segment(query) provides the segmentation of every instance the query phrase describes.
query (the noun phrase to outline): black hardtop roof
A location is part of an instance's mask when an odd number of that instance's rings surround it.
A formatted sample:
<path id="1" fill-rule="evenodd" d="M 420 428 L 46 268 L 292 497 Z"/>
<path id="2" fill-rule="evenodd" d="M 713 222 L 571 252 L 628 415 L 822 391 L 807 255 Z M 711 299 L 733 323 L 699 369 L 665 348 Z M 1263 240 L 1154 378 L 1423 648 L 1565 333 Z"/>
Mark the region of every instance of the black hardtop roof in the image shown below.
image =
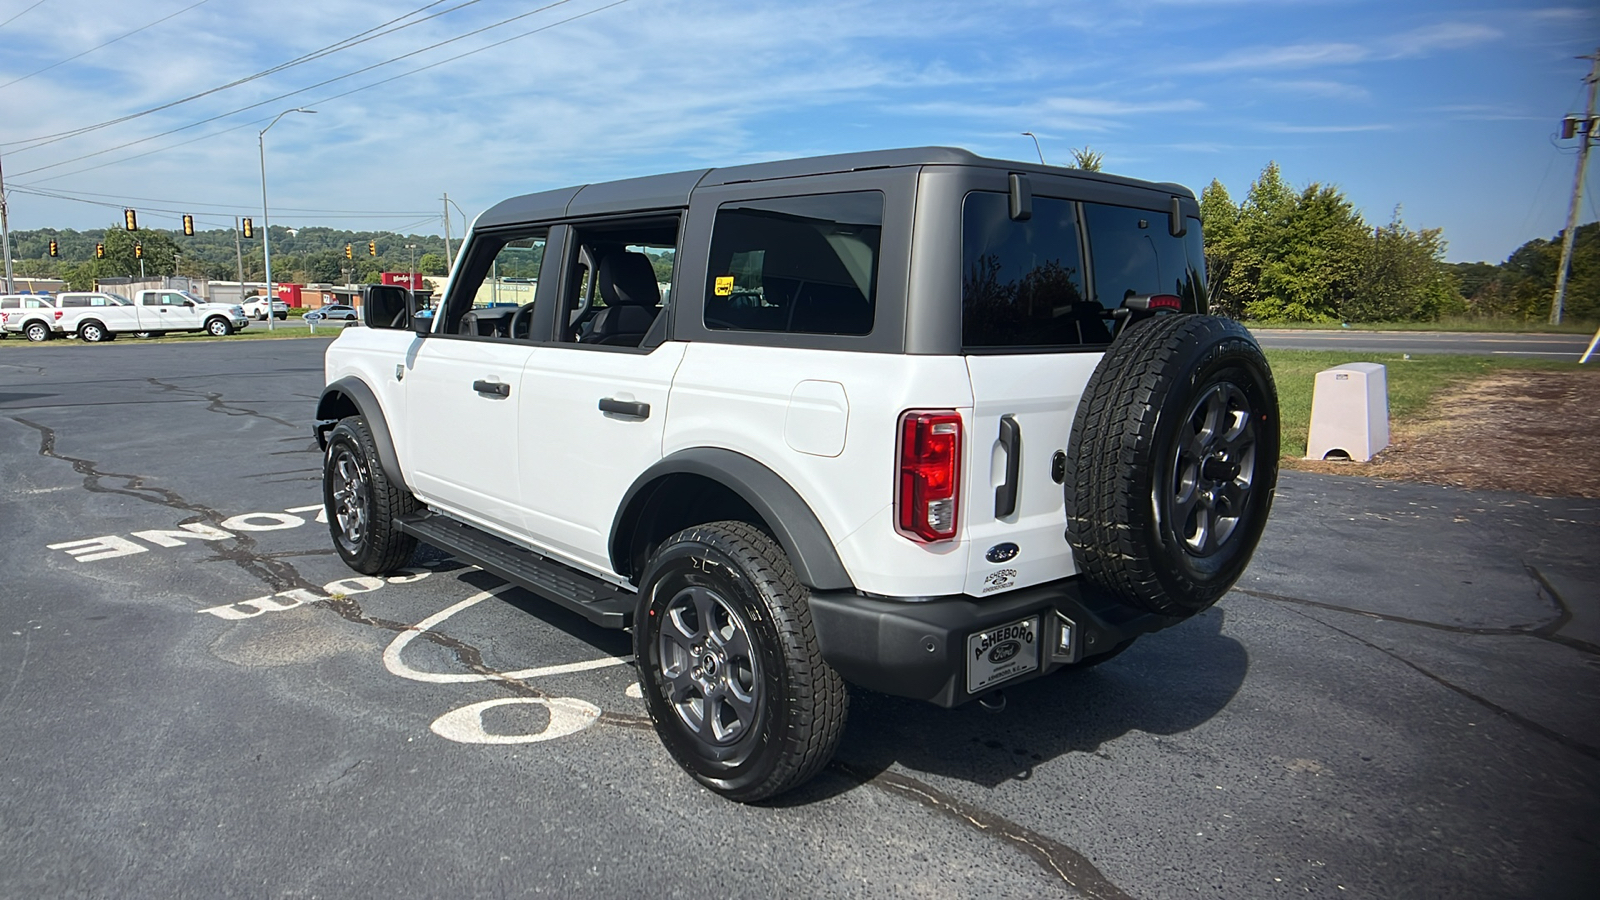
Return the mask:
<path id="1" fill-rule="evenodd" d="M 474 225 L 479 228 L 571 217 L 686 207 L 694 190 L 699 187 L 830 174 L 879 168 L 944 165 L 1000 168 L 1013 172 L 1046 174 L 1159 191 L 1193 199 L 1190 189 L 1174 183 L 1155 183 L 1115 175 L 1018 161 L 982 157 L 961 148 L 922 147 L 859 152 L 764 162 L 655 175 L 562 188 L 505 199 L 480 215 Z"/>

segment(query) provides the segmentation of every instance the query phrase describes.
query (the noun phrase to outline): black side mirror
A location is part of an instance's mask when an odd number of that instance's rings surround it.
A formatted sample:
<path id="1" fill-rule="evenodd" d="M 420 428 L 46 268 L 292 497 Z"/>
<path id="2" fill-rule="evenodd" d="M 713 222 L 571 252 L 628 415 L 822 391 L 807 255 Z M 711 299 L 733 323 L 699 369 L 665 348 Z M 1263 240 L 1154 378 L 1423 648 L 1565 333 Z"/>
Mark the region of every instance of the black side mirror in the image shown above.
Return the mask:
<path id="1" fill-rule="evenodd" d="M 392 285 L 370 285 L 364 288 L 363 321 L 370 328 L 392 329 L 405 328 L 410 316 L 410 291 L 403 287 Z"/>

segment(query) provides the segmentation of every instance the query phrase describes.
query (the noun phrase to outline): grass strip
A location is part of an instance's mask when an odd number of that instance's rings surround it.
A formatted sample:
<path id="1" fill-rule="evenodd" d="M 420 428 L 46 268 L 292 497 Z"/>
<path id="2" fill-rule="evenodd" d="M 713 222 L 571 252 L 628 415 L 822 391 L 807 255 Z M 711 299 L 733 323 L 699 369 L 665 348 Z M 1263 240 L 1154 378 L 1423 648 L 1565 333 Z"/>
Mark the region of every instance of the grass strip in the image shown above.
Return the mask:
<path id="1" fill-rule="evenodd" d="M 1263 350 L 1272 368 L 1279 394 L 1282 429 L 1282 454 L 1296 459 L 1305 456 L 1315 377 L 1320 371 L 1355 362 L 1373 362 L 1386 366 L 1391 431 L 1422 414 L 1437 395 L 1451 388 L 1498 372 L 1517 370 L 1559 370 L 1576 368 L 1577 363 L 1530 358 L 1427 354 L 1416 354 L 1407 359 L 1403 353 L 1376 353 L 1267 349 Z"/>

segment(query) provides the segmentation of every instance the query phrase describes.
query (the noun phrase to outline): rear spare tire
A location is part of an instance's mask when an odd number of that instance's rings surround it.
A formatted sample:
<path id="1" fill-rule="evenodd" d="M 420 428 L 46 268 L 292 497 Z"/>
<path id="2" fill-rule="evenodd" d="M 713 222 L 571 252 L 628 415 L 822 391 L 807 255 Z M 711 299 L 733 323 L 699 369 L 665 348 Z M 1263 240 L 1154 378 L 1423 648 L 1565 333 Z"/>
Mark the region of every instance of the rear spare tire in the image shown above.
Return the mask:
<path id="1" fill-rule="evenodd" d="M 1085 389 L 1074 420 L 1064 483 L 1068 540 L 1083 575 L 1133 608 L 1169 616 L 1188 616 L 1207 608 L 1232 586 L 1247 565 L 1267 520 L 1275 487 L 1279 452 L 1278 400 L 1271 371 L 1258 345 L 1244 327 L 1228 319 L 1197 315 L 1165 315 L 1125 328 L 1102 358 Z"/>

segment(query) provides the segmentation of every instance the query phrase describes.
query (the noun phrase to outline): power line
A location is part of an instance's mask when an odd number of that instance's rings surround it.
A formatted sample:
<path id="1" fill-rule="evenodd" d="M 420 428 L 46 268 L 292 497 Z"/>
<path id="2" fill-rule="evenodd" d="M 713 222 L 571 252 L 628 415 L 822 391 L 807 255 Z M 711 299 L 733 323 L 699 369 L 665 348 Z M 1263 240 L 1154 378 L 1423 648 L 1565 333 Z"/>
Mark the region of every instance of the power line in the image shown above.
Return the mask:
<path id="1" fill-rule="evenodd" d="M 153 140 L 226 118 L 230 116 L 256 108 L 274 103 L 306 92 L 339 81 L 391 64 L 475 35 L 542 12 L 560 5 L 572 2 L 572 0 L 553 0 L 555 1 L 530 11 L 419 49 L 323 81 L 233 110 L 229 112 L 217 115 L 151 136 L 128 142 L 108 148 L 16 173 L 19 177 L 27 175 L 101 155 Z M 38 143 L 22 149 L 29 150 L 65 138 L 56 138 L 51 140 Z M 164 109 L 184 101 L 176 101 L 159 108 Z M 130 116 L 118 121 L 124 121 L 137 116 Z M 479 2 L 479 0 L 469 0 L 469 2 Z M 497 45 L 492 43 L 489 47 Z M 334 97 L 345 96 L 341 94 Z M 97 128 L 103 126 L 93 126 Z"/>
<path id="2" fill-rule="evenodd" d="M 329 219 L 354 219 L 358 220 L 396 218 L 413 220 L 400 227 L 412 227 L 420 222 L 432 221 L 441 218 L 436 214 L 429 215 L 420 220 L 416 220 L 417 213 L 365 213 L 350 211 L 306 211 L 285 208 L 289 212 L 308 212 L 319 213 Z M 54 191 L 14 187 L 9 189 L 19 193 L 119 210 L 127 208 L 129 204 L 123 201 L 97 200 L 74 196 Z M 169 208 L 157 206 L 140 206 L 139 210 L 144 213 L 151 213 L 180 218 L 188 213 L 186 208 Z M 240 215 L 247 215 L 253 212 L 253 207 L 223 207 L 231 213 L 241 210 Z"/>
<path id="3" fill-rule="evenodd" d="M 50 191 L 75 197 L 101 197 L 119 201 L 119 206 L 126 207 L 130 205 L 127 201 L 141 201 L 151 203 L 169 204 L 187 209 L 199 207 L 208 207 L 226 210 L 231 214 L 241 208 L 234 204 L 224 204 L 131 196 L 119 194 L 108 194 L 84 191 L 75 191 L 51 187 Z M 398 218 L 413 218 L 423 215 L 433 215 L 419 211 L 370 211 L 336 210 L 283 207 L 284 211 L 346 215 L 361 215 L 382 216 Z M 12 186 L 19 190 L 30 185 Z"/>
<path id="4" fill-rule="evenodd" d="M 370 29 L 278 65 L 223 85 L 164 104 L 93 125 L 67 131 L 0 145 L 9 146 L 28 145 L 21 150 L 29 150 L 65 139 L 126 122 L 250 82 L 281 71 L 401 30 L 476 3 L 482 0 L 468 0 L 448 9 L 385 31 L 381 30 L 447 1 L 434 0 L 424 6 Z"/>
<path id="5" fill-rule="evenodd" d="M 168 15 L 89 49 L 0 85 L 0 90 L 74 60 L 155 26 L 204 4 L 210 0 L 198 0 L 198 2 Z"/>
<path id="6" fill-rule="evenodd" d="M 45 2 L 45 0 L 39 0 L 11 17 L 0 23 L 0 28 L 4 27 L 23 15 Z"/>
<path id="7" fill-rule="evenodd" d="M 164 137 L 279 101 L 440 47 L 567 3 L 572 0 L 556 0 L 537 9 L 432 45 L 287 93 L 158 134 L 73 158 L 23 171 L 17 175 L 28 175 Z M 443 65 L 624 4 L 631 0 L 616 0 L 602 6 L 436 62 L 311 102 L 315 106 Z M 243 123 L 205 136 L 106 164 L 127 161 L 237 129 L 253 123 Z M 97 166 L 78 170 L 73 175 L 103 166 Z"/>

